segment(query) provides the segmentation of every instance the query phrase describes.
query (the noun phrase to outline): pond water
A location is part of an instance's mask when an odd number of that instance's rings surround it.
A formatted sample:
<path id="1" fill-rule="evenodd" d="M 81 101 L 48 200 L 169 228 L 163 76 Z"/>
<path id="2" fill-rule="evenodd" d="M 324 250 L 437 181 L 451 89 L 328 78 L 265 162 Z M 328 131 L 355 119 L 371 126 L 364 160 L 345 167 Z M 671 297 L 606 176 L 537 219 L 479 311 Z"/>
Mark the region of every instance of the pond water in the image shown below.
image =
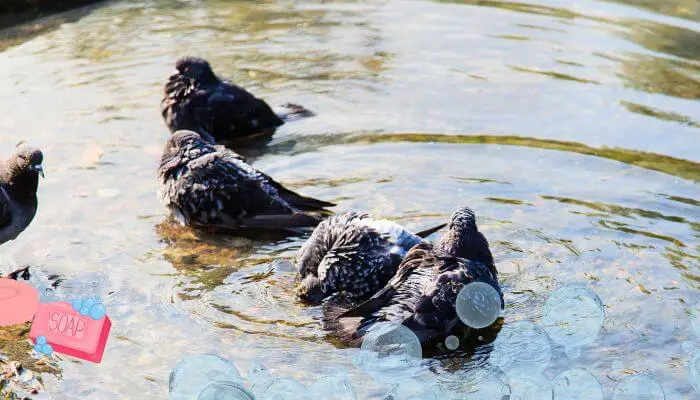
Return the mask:
<path id="1" fill-rule="evenodd" d="M 293 101 L 314 110 L 318 116 L 284 125 L 269 144 L 247 151 L 255 166 L 302 193 L 338 203 L 335 211 L 364 210 L 418 229 L 442 222 L 461 205 L 472 206 L 495 255 L 505 294 L 504 328 L 532 322 L 540 325 L 547 295 L 563 285 L 584 285 L 600 298 L 606 315 L 599 334 L 573 351 L 549 339 L 551 361 L 539 369 L 549 381 L 569 369 L 580 380 L 583 367 L 599 381 L 606 399 L 624 377 L 650 377 L 661 385 L 668 399 L 696 399 L 688 363 L 700 347 L 700 325 L 693 326 L 693 308 L 700 300 L 700 4 L 695 0 L 517 1 L 212 1 L 115 1 L 59 16 L 0 43 L 0 142 L 4 156 L 22 139 L 44 150 L 46 178 L 40 182 L 38 215 L 24 235 L 0 248 L 0 272 L 29 264 L 38 282 L 59 274 L 64 280 L 53 295 L 64 299 L 83 294 L 101 295 L 114 326 L 101 365 L 62 358 L 60 377 L 45 376 L 46 391 L 54 398 L 128 399 L 166 398 L 169 372 L 183 357 L 210 352 L 234 362 L 243 376 L 254 363 L 264 363 L 275 376 L 293 377 L 307 385 L 330 371 L 346 371 L 360 399 L 380 399 L 392 385 L 353 366 L 354 349 L 337 348 L 320 327 L 321 308 L 301 306 L 293 297 L 294 268 L 289 263 L 305 237 L 240 238 L 203 235 L 169 225 L 156 196 L 156 164 L 168 133 L 158 113 L 162 87 L 177 57 L 190 53 L 208 58 L 219 75 L 229 77 L 274 105 Z M 429 362 L 420 377 L 427 380 L 454 371 L 481 372 L 484 358 L 457 357 Z"/>

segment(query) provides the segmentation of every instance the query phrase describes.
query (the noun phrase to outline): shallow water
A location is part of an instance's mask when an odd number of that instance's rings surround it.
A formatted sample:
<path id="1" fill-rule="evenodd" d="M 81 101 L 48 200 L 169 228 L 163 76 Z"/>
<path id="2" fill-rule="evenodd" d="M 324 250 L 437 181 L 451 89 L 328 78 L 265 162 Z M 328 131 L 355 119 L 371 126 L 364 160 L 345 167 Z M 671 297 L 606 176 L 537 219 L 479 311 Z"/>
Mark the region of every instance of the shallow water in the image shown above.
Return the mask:
<path id="1" fill-rule="evenodd" d="M 285 125 L 265 147 L 248 151 L 256 166 L 302 193 L 338 203 L 337 211 L 365 210 L 419 229 L 442 222 L 461 204 L 474 207 L 499 265 L 506 303 L 505 325 L 524 319 L 538 323 L 547 294 L 565 284 L 583 284 L 597 293 L 605 306 L 605 322 L 599 336 L 572 358 L 552 342 L 552 357 L 544 373 L 549 380 L 568 369 L 584 367 L 597 378 L 607 399 L 623 376 L 643 372 L 661 384 L 668 399 L 694 398 L 687 365 L 700 339 L 692 334 L 690 308 L 700 301 L 700 3 L 694 0 L 560 1 L 391 1 L 255 2 L 113 1 L 61 17 L 64 25 L 49 22 L 30 36 L 0 41 L 0 142 L 5 154 L 21 139 L 43 148 L 47 178 L 41 182 L 39 214 L 21 238 L 0 248 L 0 272 L 30 263 L 38 281 L 56 273 L 65 279 L 54 294 L 61 299 L 85 293 L 101 295 L 114 325 L 101 365 L 62 360 L 62 378 L 45 377 L 48 392 L 55 398 L 125 399 L 166 398 L 169 370 L 184 356 L 210 351 L 235 362 L 242 374 L 255 362 L 263 362 L 275 375 L 295 377 L 308 385 L 330 368 L 347 370 L 361 399 L 380 398 L 390 387 L 380 379 L 370 379 L 351 364 L 354 350 L 337 349 L 320 329 L 320 309 L 301 306 L 292 299 L 293 267 L 288 263 L 304 238 L 255 238 L 212 237 L 169 226 L 156 196 L 155 166 L 167 134 L 158 109 L 163 84 L 179 55 L 198 54 L 208 58 L 220 75 L 230 77 L 272 103 L 297 102 L 315 111 L 318 116 Z M 478 358 L 434 362 L 428 375 L 455 369 L 480 372 Z"/>

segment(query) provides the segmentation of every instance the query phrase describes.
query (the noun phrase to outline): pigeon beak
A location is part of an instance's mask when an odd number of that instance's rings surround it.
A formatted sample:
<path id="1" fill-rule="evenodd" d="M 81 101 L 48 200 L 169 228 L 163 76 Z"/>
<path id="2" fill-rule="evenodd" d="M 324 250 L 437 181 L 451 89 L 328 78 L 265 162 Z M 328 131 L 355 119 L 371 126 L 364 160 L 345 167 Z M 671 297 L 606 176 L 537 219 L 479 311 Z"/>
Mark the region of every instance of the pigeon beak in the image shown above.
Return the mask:
<path id="1" fill-rule="evenodd" d="M 39 174 L 40 174 L 43 179 L 44 177 L 43 166 L 41 165 L 37 165 L 33 166 L 34 171 L 35 171 Z"/>

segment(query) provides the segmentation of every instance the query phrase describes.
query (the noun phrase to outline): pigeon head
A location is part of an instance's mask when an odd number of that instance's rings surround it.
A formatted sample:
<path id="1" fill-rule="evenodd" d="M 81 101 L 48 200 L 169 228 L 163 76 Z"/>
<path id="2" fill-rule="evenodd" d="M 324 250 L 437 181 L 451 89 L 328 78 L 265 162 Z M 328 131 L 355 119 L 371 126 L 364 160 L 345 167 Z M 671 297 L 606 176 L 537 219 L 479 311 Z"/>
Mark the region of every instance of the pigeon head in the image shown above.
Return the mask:
<path id="1" fill-rule="evenodd" d="M 448 231 L 436 244 L 436 248 L 449 255 L 493 265 L 493 258 L 489 248 L 488 242 L 482 233 L 478 231 L 475 214 L 469 207 L 463 207 L 454 213 L 448 225 Z"/>
<path id="2" fill-rule="evenodd" d="M 176 63 L 176 68 L 179 75 L 184 76 L 190 79 L 204 83 L 216 82 L 217 79 L 211 68 L 210 64 L 205 59 L 197 57 L 187 56 L 179 59 Z"/>
<path id="3" fill-rule="evenodd" d="M 40 174 L 43 178 L 43 153 L 38 149 L 26 146 L 20 143 L 15 150 L 14 154 L 5 162 L 5 167 L 2 173 L 2 178 L 7 188 L 17 200 L 26 203 L 36 201 L 36 193 L 38 186 L 38 178 Z"/>
<path id="4" fill-rule="evenodd" d="M 199 134 L 193 131 L 187 130 L 181 130 L 176 132 L 170 137 L 165 146 L 163 155 L 173 155 L 177 154 L 181 155 L 198 150 L 201 152 L 209 149 L 214 150 L 214 148 Z"/>
<path id="5" fill-rule="evenodd" d="M 43 154 L 39 149 L 26 146 L 20 144 L 15 150 L 15 152 L 10 160 L 9 167 L 15 175 L 22 175 L 33 176 L 35 177 L 39 175 L 44 176 L 43 167 Z"/>
<path id="6" fill-rule="evenodd" d="M 323 299 L 323 294 L 322 283 L 319 278 L 309 273 L 299 284 L 296 290 L 299 298 L 304 301 L 311 304 L 319 304 Z"/>

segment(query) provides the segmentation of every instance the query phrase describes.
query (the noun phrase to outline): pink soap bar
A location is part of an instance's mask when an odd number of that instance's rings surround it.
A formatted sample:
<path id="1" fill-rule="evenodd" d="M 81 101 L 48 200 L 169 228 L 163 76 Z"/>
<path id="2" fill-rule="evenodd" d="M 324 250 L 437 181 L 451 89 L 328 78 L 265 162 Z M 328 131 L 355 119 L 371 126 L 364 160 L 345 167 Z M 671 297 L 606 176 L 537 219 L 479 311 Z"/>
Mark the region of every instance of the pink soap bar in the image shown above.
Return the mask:
<path id="1" fill-rule="evenodd" d="M 37 311 L 39 304 L 39 294 L 37 290 L 29 284 L 5 278 L 0 278 L 0 327 L 13 325 L 31 321 Z"/>
<path id="2" fill-rule="evenodd" d="M 34 319 L 30 333 L 30 338 L 36 343 L 37 336 L 45 336 L 47 341 L 53 348 L 57 352 L 96 363 L 101 361 L 111 326 L 111 320 L 106 316 L 98 320 L 82 315 L 73 309 L 70 303 L 64 302 L 53 302 L 51 303 L 41 304 Z"/>

